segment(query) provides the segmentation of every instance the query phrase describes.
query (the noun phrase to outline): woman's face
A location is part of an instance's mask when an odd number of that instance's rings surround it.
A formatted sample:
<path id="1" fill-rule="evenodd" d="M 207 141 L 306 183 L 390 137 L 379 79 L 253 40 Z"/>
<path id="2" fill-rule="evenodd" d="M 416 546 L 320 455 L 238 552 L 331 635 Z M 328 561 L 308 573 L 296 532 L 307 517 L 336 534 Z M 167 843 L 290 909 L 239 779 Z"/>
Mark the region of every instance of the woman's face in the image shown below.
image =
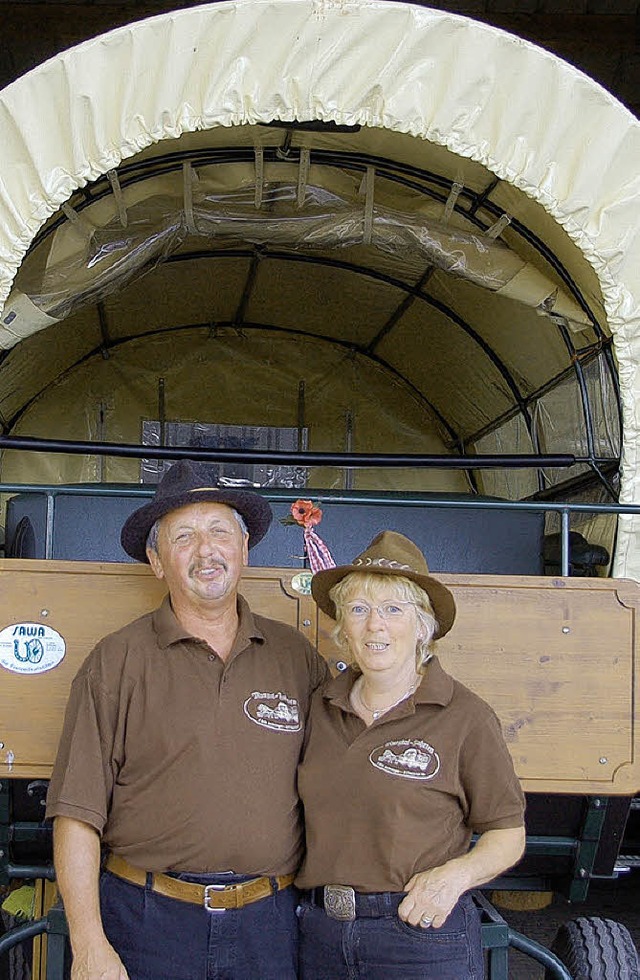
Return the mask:
<path id="1" fill-rule="evenodd" d="M 343 632 L 351 655 L 364 674 L 385 674 L 388 678 L 405 676 L 413 678 L 416 662 L 416 644 L 421 629 L 417 617 L 415 605 L 400 599 L 392 581 L 388 581 L 381 577 L 380 585 L 366 591 L 360 586 L 356 575 L 354 581 L 343 602 Z"/>

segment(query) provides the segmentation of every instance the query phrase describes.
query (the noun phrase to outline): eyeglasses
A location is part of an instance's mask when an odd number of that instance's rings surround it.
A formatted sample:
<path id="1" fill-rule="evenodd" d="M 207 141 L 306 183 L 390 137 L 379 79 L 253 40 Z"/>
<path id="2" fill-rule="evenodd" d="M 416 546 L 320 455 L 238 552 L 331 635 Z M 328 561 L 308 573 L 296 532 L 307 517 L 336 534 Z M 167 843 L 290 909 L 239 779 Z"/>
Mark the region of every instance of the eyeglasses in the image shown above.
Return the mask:
<path id="1" fill-rule="evenodd" d="M 374 609 L 383 620 L 399 620 L 406 616 L 407 612 L 406 606 L 415 606 L 415 602 L 402 600 L 395 600 L 372 606 L 364 602 L 354 602 L 346 604 L 345 609 L 346 615 L 351 619 L 359 621 L 363 621 L 369 618 Z"/>

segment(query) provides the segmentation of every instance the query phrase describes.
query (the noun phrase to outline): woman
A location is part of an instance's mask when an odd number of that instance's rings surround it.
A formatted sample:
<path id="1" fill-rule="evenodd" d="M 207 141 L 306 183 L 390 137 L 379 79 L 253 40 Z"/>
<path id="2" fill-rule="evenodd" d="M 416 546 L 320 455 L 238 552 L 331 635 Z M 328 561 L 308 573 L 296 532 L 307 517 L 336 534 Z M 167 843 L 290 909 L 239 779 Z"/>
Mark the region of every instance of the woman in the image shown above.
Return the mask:
<path id="1" fill-rule="evenodd" d="M 301 980 L 385 980 L 396 977 L 406 980 L 478 980 L 484 975 L 479 916 L 468 892 L 506 870 L 520 858 L 524 847 L 524 799 L 495 714 L 485 702 L 444 672 L 433 652 L 433 641 L 450 630 L 456 613 L 451 591 L 430 575 L 423 555 L 411 541 L 397 532 L 384 531 L 351 564 L 318 572 L 312 579 L 312 593 L 318 606 L 336 620 L 335 636 L 353 665 L 316 695 L 308 722 L 306 747 L 299 771 L 299 788 L 305 811 L 307 854 L 296 883 L 304 891 L 299 913 L 301 943 Z M 470 850 L 472 833 L 480 836 Z"/>

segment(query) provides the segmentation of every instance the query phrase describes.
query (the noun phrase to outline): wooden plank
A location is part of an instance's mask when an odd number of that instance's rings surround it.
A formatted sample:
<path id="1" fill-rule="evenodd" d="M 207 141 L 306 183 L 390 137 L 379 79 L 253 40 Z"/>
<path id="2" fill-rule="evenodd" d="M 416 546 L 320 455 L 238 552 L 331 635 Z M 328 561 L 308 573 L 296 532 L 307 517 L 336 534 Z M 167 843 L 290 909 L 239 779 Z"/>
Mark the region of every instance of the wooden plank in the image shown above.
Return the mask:
<path id="1" fill-rule="evenodd" d="M 493 705 L 500 719 L 519 775 L 527 792 L 630 795 L 640 791 L 639 739 L 635 711 L 639 696 L 637 622 L 640 585 L 626 580 L 440 575 L 455 594 L 459 612 L 453 628 L 437 647 L 444 667 Z M 0 776 L 47 778 L 53 762 L 69 686 L 82 660 L 99 638 L 158 605 L 164 591 L 146 566 L 128 564 L 11 560 L 0 560 L 0 630 L 17 623 L 47 624 L 64 636 L 68 651 L 59 665 L 43 674 L 19 674 L 0 668 Z M 312 599 L 295 588 L 307 585 L 309 574 L 290 569 L 248 568 L 240 588 L 256 611 L 298 627 L 320 650 L 333 668 L 342 655 L 330 640 L 331 620 L 317 613 Z"/>
<path id="2" fill-rule="evenodd" d="M 455 591 L 459 611 L 455 627 L 442 643 L 442 659 L 452 672 L 488 701 L 499 716 L 518 773 L 526 790 L 543 792 L 629 794 L 640 789 L 634 713 L 634 698 L 638 588 L 618 581 L 595 579 L 518 579 L 496 585 L 479 579 L 465 584 L 457 581 Z"/>

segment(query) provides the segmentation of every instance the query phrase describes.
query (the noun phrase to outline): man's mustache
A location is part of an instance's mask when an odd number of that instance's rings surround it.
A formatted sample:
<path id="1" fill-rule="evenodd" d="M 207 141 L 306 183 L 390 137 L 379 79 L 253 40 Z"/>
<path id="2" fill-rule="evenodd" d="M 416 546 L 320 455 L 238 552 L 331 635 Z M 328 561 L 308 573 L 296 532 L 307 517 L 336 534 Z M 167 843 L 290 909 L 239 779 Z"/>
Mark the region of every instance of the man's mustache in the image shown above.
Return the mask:
<path id="1" fill-rule="evenodd" d="M 206 560 L 194 561 L 189 568 L 189 573 L 191 574 L 203 571 L 219 568 L 226 572 L 228 569 L 228 565 L 226 561 L 222 559 L 215 559 L 213 560 Z"/>

